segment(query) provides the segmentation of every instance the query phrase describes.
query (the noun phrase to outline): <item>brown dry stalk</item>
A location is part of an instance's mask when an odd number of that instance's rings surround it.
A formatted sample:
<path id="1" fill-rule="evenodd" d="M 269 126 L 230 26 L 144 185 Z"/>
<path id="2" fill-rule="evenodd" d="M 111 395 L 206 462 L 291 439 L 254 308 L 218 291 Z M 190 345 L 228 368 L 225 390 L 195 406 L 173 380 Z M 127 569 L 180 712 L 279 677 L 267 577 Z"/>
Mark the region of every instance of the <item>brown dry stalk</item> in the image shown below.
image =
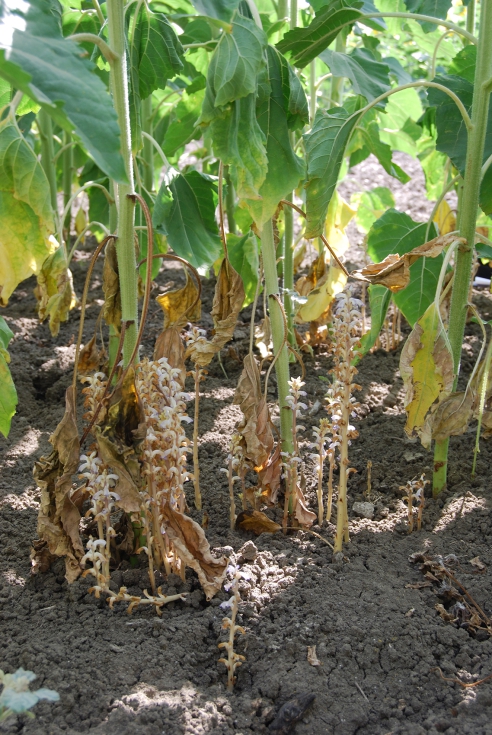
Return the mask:
<path id="1" fill-rule="evenodd" d="M 429 671 L 434 672 L 436 671 L 439 672 L 441 678 L 445 681 L 451 682 L 457 684 L 463 688 L 473 688 L 491 679 L 492 679 L 492 673 L 482 679 L 475 682 L 470 683 L 466 683 L 454 677 L 446 677 L 444 676 L 440 667 L 434 667 Z"/>

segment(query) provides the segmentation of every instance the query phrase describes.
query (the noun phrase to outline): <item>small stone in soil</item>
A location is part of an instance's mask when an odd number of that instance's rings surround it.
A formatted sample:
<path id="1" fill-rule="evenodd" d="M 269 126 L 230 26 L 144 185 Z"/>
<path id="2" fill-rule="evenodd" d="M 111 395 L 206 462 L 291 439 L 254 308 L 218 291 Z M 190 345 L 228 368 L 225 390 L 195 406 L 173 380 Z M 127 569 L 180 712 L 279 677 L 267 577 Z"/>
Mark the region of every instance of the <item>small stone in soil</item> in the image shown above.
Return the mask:
<path id="1" fill-rule="evenodd" d="M 372 519 L 374 517 L 375 507 L 373 503 L 365 501 L 367 502 L 355 502 L 352 507 L 353 512 L 360 517 L 368 519 Z"/>

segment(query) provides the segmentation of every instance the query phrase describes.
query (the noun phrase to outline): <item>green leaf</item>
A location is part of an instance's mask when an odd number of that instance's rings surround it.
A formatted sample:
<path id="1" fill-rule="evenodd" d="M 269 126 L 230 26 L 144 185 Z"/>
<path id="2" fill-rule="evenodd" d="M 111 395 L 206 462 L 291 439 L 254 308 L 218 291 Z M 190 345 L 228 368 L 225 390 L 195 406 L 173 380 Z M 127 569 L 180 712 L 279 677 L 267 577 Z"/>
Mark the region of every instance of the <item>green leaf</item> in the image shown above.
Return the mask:
<path id="1" fill-rule="evenodd" d="M 487 260 L 492 260 L 492 246 L 479 242 L 475 244 L 475 249 L 479 258 Z"/>
<path id="2" fill-rule="evenodd" d="M 444 183 L 444 174 L 446 162 L 448 159 L 446 155 L 440 152 L 433 147 L 429 147 L 428 149 L 418 156 L 425 176 L 426 190 L 427 198 L 431 201 L 436 201 L 443 191 Z"/>
<path id="3" fill-rule="evenodd" d="M 188 95 L 186 91 L 183 91 L 182 97 L 174 109 L 174 118 L 167 129 L 162 146 L 164 152 L 166 156 L 172 156 L 195 136 L 197 129 L 197 123 L 199 118 L 204 95 L 204 91 L 200 90 L 192 95 Z"/>
<path id="4" fill-rule="evenodd" d="M 350 204 L 357 205 L 356 221 L 359 229 L 366 233 L 370 230 L 375 221 L 381 217 L 387 209 L 394 207 L 395 204 L 392 192 L 386 187 L 376 187 L 371 190 L 363 192 L 359 192 L 352 196 Z"/>
<path id="5" fill-rule="evenodd" d="M 257 119 L 265 137 L 268 163 L 267 175 L 259 191 L 262 200 L 245 199 L 245 203 L 258 226 L 262 226 L 275 212 L 280 201 L 296 188 L 304 174 L 304 165 L 302 160 L 296 156 L 292 148 L 289 131 L 289 99 L 286 95 L 289 88 L 289 65 L 283 56 L 273 47 L 267 47 L 267 68 L 264 70 L 257 110 Z"/>
<path id="6" fill-rule="evenodd" d="M 53 237 L 54 225 L 49 186 L 45 173 L 35 154 L 15 125 L 7 120 L 0 124 L 0 305 L 6 305 L 11 294 L 19 282 L 38 272 L 43 262 L 57 246 Z"/>
<path id="7" fill-rule="evenodd" d="M 442 19 L 446 19 L 449 10 L 452 4 L 452 0 L 405 0 L 407 11 L 413 13 L 430 16 Z M 424 21 L 419 21 L 426 32 L 433 32 L 436 28 L 436 24 Z"/>
<path id="8" fill-rule="evenodd" d="M 350 29 L 352 23 L 358 20 L 363 21 L 363 14 L 361 10 L 363 3 L 359 0 L 335 0 L 327 7 L 317 12 L 315 18 L 307 28 L 296 28 L 288 32 L 276 47 L 284 54 L 290 54 L 295 65 L 301 68 L 305 66 L 322 52 L 330 46 L 342 29 Z"/>
<path id="9" fill-rule="evenodd" d="M 396 178 L 402 183 L 407 183 L 410 179 L 407 173 L 393 161 L 391 147 L 380 140 L 380 129 L 378 123 L 374 120 L 368 121 L 362 120 L 359 125 L 358 133 L 363 144 L 363 148 L 359 151 L 356 150 L 350 157 L 350 167 L 354 166 L 366 158 L 371 153 L 375 155 L 387 173 Z"/>
<path id="10" fill-rule="evenodd" d="M 405 152 L 414 157 L 416 156 L 416 142 L 421 134 L 421 128 L 412 123 L 419 119 L 423 113 L 422 104 L 415 88 L 410 88 L 398 92 L 390 96 L 388 104 L 381 116 L 380 139 L 394 150 Z"/>
<path id="11" fill-rule="evenodd" d="M 193 4 L 200 14 L 229 22 L 239 5 L 240 0 L 193 0 Z"/>
<path id="12" fill-rule="evenodd" d="M 175 253 L 197 267 L 209 266 L 215 262 L 221 253 L 222 247 L 215 218 L 215 185 L 210 178 L 194 170 L 185 174 L 177 174 L 172 179 L 162 183 L 156 199 L 153 216 L 153 225 L 158 232 L 167 236 L 168 243 Z"/>
<path id="13" fill-rule="evenodd" d="M 215 107 L 223 106 L 235 100 L 256 92 L 258 73 L 264 65 L 264 50 L 267 44 L 266 34 L 250 19 L 237 15 L 234 19 L 232 26 L 232 32 L 223 32 L 212 57 L 207 77 L 207 85 L 213 95 Z"/>
<path id="14" fill-rule="evenodd" d="M 70 132 L 74 130 L 98 165 L 110 177 L 119 182 L 126 182 L 126 175 L 120 151 L 120 136 L 116 113 L 113 108 L 111 97 L 102 81 L 93 73 L 94 65 L 83 57 L 84 51 L 76 44 L 64 38 L 61 31 L 59 6 L 40 0 L 31 0 L 24 18 L 25 30 L 15 30 L 10 35 L 11 27 L 5 26 L 1 30 L 3 39 L 0 50 L 0 76 L 40 104 L 62 128 Z M 11 24 L 20 12 L 16 10 L 16 16 L 7 16 L 6 23 Z"/>
<path id="15" fill-rule="evenodd" d="M 428 223 L 419 223 L 414 221 L 405 213 L 390 209 L 374 223 L 368 235 L 367 243 L 368 253 L 374 262 L 380 262 L 390 254 L 397 254 L 402 255 L 425 243 L 425 235 Z M 435 258 L 421 258 L 410 267 L 410 284 L 403 290 L 393 294 L 393 299 L 411 326 L 420 318 L 434 299 L 443 259 L 442 255 Z M 436 228 L 433 223 L 429 231 L 429 240 L 437 236 Z"/>
<path id="16" fill-rule="evenodd" d="M 235 271 L 241 276 L 243 283 L 245 294 L 245 298 L 242 309 L 253 302 L 255 295 L 258 281 L 259 265 L 259 248 L 257 239 L 254 232 L 250 231 L 242 237 L 231 234 L 227 236 L 228 253 L 230 262 Z"/>
<path id="17" fill-rule="evenodd" d="M 14 414 L 18 401 L 16 389 L 12 379 L 9 367 L 10 358 L 7 350 L 9 342 L 14 336 L 5 321 L 3 317 L 0 317 L 0 433 L 7 437 L 9 433 L 11 424 L 11 420 Z"/>
<path id="18" fill-rule="evenodd" d="M 435 88 L 429 88 L 428 93 L 429 104 L 436 107 L 437 149 L 448 156 L 456 168 L 463 174 L 466 160 L 467 132 L 466 127 L 461 114 L 454 101 L 444 92 Z M 448 75 L 436 76 L 433 81 L 441 84 L 456 93 L 463 103 L 468 112 L 470 112 L 473 98 L 473 84 L 461 77 Z M 487 133 L 486 148 L 492 149 L 492 129 L 489 122 Z"/>
<path id="19" fill-rule="evenodd" d="M 475 44 L 471 44 L 464 47 L 453 59 L 448 69 L 448 74 L 461 77 L 465 79 L 473 85 L 474 82 L 477 52 Z"/>
<path id="20" fill-rule="evenodd" d="M 391 299 L 392 293 L 384 286 L 371 284 L 368 288 L 370 313 L 371 319 L 371 329 L 360 339 L 361 347 L 357 350 L 361 357 L 367 353 L 374 346 L 382 328 Z"/>
<path id="21" fill-rule="evenodd" d="M 334 76 L 348 78 L 351 82 L 355 93 L 362 95 L 370 102 L 391 88 L 389 76 L 390 68 L 386 64 L 377 61 L 368 49 L 356 49 L 350 54 L 340 53 L 327 48 L 320 56 L 321 60 L 326 64 Z"/>
<path id="22" fill-rule="evenodd" d="M 183 68 L 182 58 L 184 50 L 174 30 L 162 13 L 152 13 L 144 2 L 140 8 L 133 32 L 133 37 L 131 45 L 132 62 L 138 73 L 139 94 L 142 99 L 146 98 L 157 89 L 165 89 L 168 80 L 180 73 Z"/>
<path id="23" fill-rule="evenodd" d="M 266 138 L 256 118 L 256 105 L 255 94 L 245 97 L 232 103 L 223 115 L 214 119 L 211 124 L 211 131 L 215 155 L 225 164 L 230 166 L 230 173 L 239 199 L 260 199 L 259 191 L 265 180 L 267 174 L 268 164 L 266 148 Z"/>
<path id="24" fill-rule="evenodd" d="M 290 63 L 288 67 L 288 81 L 283 73 L 284 86 L 288 82 L 288 92 L 284 92 L 284 98 L 288 96 L 288 114 L 287 118 L 289 130 L 295 130 L 302 129 L 305 125 L 309 123 L 309 109 L 307 99 L 304 90 L 300 81 Z"/>
<path id="25" fill-rule="evenodd" d="M 307 215 L 305 237 L 310 238 L 318 236 L 323 232 L 328 207 L 336 185 L 349 138 L 360 117 L 357 112 L 349 113 L 343 106 L 326 111 L 317 110 L 311 132 L 304 135 L 307 163 L 306 205 Z"/>

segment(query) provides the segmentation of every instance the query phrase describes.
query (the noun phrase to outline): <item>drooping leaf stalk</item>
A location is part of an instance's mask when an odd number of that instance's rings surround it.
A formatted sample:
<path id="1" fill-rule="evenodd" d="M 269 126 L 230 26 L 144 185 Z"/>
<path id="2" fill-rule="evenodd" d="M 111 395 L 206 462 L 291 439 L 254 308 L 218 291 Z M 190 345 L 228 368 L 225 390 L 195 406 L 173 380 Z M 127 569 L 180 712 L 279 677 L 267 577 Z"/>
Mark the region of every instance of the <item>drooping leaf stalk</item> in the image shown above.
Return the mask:
<path id="1" fill-rule="evenodd" d="M 125 24 L 124 3 L 120 0 L 107 0 L 109 43 L 117 58 L 110 64 L 111 88 L 121 134 L 121 150 L 124 161 L 128 183 L 114 184 L 118 213 L 117 240 L 116 244 L 122 307 L 122 320 L 130 323 L 126 332 L 123 353 L 123 360 L 125 367 L 131 358 L 136 342 L 138 315 L 137 292 L 137 276 L 134 235 L 134 214 L 135 204 L 134 200 L 133 167 L 128 92 L 128 75 L 125 42 Z"/>
<path id="2" fill-rule="evenodd" d="M 492 77 L 492 45 L 490 41 L 492 34 L 492 4 L 484 1 L 481 5 L 481 12 L 471 120 L 472 126 L 468 130 L 468 138 L 463 191 L 461 200 L 459 225 L 460 235 L 466 241 L 458 248 L 455 265 L 455 272 L 450 311 L 448 335 L 453 356 L 455 373 L 455 391 L 459 373 L 461 354 L 467 312 L 468 296 L 472 267 L 483 155 L 487 125 Z M 446 486 L 449 438 L 445 441 L 436 444 L 434 458 L 433 492 L 434 496 L 438 495 Z"/>

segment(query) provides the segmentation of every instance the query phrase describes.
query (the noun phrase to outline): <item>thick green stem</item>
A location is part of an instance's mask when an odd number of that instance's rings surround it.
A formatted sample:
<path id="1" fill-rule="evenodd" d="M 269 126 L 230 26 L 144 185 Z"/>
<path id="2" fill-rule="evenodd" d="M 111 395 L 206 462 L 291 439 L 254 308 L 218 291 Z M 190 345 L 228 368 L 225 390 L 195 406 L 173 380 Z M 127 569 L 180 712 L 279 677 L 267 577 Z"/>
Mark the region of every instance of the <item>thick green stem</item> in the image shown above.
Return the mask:
<path id="1" fill-rule="evenodd" d="M 278 17 L 279 19 L 283 19 L 288 17 L 288 0 L 278 0 Z"/>
<path id="2" fill-rule="evenodd" d="M 50 116 L 42 109 L 38 113 L 37 121 L 40 136 L 41 152 L 41 163 L 47 177 L 49 183 L 51 204 L 55 213 L 57 212 L 57 194 L 56 171 L 54 163 L 54 152 L 53 141 L 52 124 Z"/>
<path id="3" fill-rule="evenodd" d="M 343 94 L 344 77 L 337 77 L 333 76 L 331 82 L 330 105 L 332 107 L 341 105 Z M 335 44 L 335 51 L 341 53 L 345 53 L 346 49 L 346 33 L 342 32 L 338 34 Z"/>
<path id="4" fill-rule="evenodd" d="M 226 200 L 225 202 L 229 233 L 236 234 L 235 209 L 235 193 L 234 188 L 229 171 L 229 167 L 224 167 L 224 176 L 226 184 Z"/>
<path id="5" fill-rule="evenodd" d="M 118 218 L 117 239 L 116 244 L 122 307 L 122 320 L 130 323 L 126 331 L 123 349 L 123 360 L 125 367 L 129 362 L 136 344 L 138 313 L 137 290 L 137 274 L 134 235 L 134 215 L 135 203 L 134 199 L 133 168 L 128 93 L 128 80 L 127 61 L 125 45 L 126 39 L 124 4 L 121 0 L 107 0 L 108 26 L 110 45 L 117 57 L 110 68 L 111 88 L 121 134 L 121 150 L 124 161 L 128 183 L 114 185 L 117 198 Z"/>
<path id="6" fill-rule="evenodd" d="M 467 32 L 473 35 L 475 30 L 475 22 L 476 4 L 475 0 L 469 0 L 469 2 L 466 11 L 466 28 Z M 468 42 L 467 38 L 466 40 L 467 44 Z"/>
<path id="7" fill-rule="evenodd" d="M 290 28 L 292 29 L 296 27 L 297 26 L 298 6 L 298 1 L 296 0 L 291 0 L 290 5 Z"/>
<path id="8" fill-rule="evenodd" d="M 293 418 L 292 411 L 285 400 L 289 394 L 289 369 L 288 350 L 284 340 L 284 323 L 282 311 L 278 303 L 273 299 L 269 299 L 270 307 L 270 319 L 274 351 L 275 355 L 278 355 L 275 365 L 279 406 L 280 410 L 280 430 L 283 452 L 293 453 Z M 263 226 L 261 236 L 266 293 L 278 296 L 278 284 L 274 238 L 272 221 L 268 220 Z"/>
<path id="9" fill-rule="evenodd" d="M 294 330 L 294 318 L 291 294 L 294 288 L 294 226 L 293 211 L 291 207 L 284 206 L 284 223 L 285 227 L 284 234 L 284 262 L 283 274 L 284 296 L 284 309 L 286 314 L 288 327 L 288 339 L 292 346 L 296 345 Z M 288 195 L 285 199 L 292 200 L 292 196 Z"/>
<path id="10" fill-rule="evenodd" d="M 466 321 L 468 298 L 473 259 L 477 213 L 478 209 L 484 146 L 488 116 L 490 92 L 487 88 L 486 84 L 492 75 L 492 45 L 490 41 L 492 34 L 492 2 L 481 2 L 480 33 L 478 44 L 472 108 L 472 126 L 468 133 L 467 153 L 462 197 L 461 201 L 459 231 L 466 242 L 458 248 L 455 266 L 455 275 L 451 302 L 448 334 L 453 356 L 455 373 L 455 389 L 458 379 L 462 346 Z M 436 444 L 434 462 L 433 492 L 434 496 L 438 495 L 446 486 L 447 456 L 447 446 L 445 442 Z"/>
<path id="11" fill-rule="evenodd" d="M 73 145 L 70 145 L 71 141 L 71 134 L 65 131 L 64 136 L 64 144 L 65 148 L 62 161 L 63 171 L 62 184 L 63 182 L 63 205 L 65 209 L 71 197 L 72 192 L 73 170 L 74 166 L 73 161 Z M 63 227 L 67 229 L 67 238 L 69 241 L 70 233 L 70 225 L 71 221 L 70 212 L 68 212 L 62 225 Z"/>
<path id="12" fill-rule="evenodd" d="M 147 191 L 152 192 L 154 188 L 154 167 L 153 158 L 154 154 L 151 139 L 153 135 L 152 108 L 152 97 L 150 94 L 146 99 L 142 100 L 141 107 L 141 112 L 142 130 L 148 134 L 150 138 L 143 136 L 143 148 L 142 152 L 143 166 L 143 185 Z"/>

